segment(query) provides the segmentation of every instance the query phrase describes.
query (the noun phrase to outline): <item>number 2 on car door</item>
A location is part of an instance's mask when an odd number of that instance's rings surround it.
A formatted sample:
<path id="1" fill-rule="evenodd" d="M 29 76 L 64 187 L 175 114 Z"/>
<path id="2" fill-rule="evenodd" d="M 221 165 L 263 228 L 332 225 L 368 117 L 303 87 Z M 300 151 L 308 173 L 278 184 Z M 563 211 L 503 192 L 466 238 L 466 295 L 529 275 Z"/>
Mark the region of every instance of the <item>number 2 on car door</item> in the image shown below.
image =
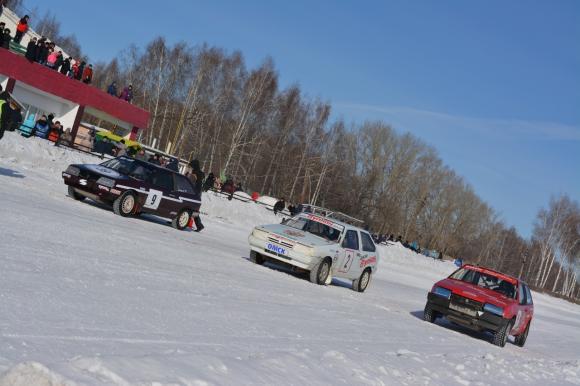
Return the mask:
<path id="1" fill-rule="evenodd" d="M 162 191 L 151 189 L 150 189 L 144 205 L 145 208 L 153 209 L 157 209 L 160 203 L 162 196 Z"/>
<path id="2" fill-rule="evenodd" d="M 345 254 L 344 259 L 339 268 L 339 272 L 341 272 L 345 273 L 349 271 L 351 266 L 354 259 L 354 251 L 350 250 L 345 250 Z"/>

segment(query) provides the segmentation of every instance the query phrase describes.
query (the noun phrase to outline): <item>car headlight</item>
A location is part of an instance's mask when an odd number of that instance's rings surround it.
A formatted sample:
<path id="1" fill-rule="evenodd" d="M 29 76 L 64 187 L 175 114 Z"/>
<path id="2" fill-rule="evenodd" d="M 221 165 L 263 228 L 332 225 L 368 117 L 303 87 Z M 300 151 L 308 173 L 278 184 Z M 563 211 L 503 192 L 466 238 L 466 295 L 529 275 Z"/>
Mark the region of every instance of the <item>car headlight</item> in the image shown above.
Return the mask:
<path id="1" fill-rule="evenodd" d="M 445 298 L 450 299 L 450 298 L 452 291 L 449 290 L 445 288 L 436 286 L 438 287 L 435 287 L 432 292 L 437 295 Z"/>
<path id="2" fill-rule="evenodd" d="M 293 248 L 293 250 L 297 253 L 308 256 L 312 256 L 314 252 L 314 248 L 300 244 L 296 244 Z"/>
<path id="3" fill-rule="evenodd" d="M 79 176 L 80 174 L 80 170 L 79 168 L 72 165 L 69 165 L 66 170 L 65 173 L 69 174 L 73 176 Z"/>
<path id="4" fill-rule="evenodd" d="M 252 235 L 256 238 L 262 240 L 267 240 L 268 234 L 268 232 L 261 230 L 257 228 L 254 228 L 253 232 L 252 230 Z"/>
<path id="5" fill-rule="evenodd" d="M 504 309 L 503 308 L 492 304 L 486 303 L 483 308 L 485 310 L 483 311 L 489 312 L 496 315 L 503 317 L 504 311 Z"/>
<path id="6" fill-rule="evenodd" d="M 111 188 L 115 186 L 115 180 L 105 177 L 101 177 L 97 180 L 97 184 L 105 186 Z"/>

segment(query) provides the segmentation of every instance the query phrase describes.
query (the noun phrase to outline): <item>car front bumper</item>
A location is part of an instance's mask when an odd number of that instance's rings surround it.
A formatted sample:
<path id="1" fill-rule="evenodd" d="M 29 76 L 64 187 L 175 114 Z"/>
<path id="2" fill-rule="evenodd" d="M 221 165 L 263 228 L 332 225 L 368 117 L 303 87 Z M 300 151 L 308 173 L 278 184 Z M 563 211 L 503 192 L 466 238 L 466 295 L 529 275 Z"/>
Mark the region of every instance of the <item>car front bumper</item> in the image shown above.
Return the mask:
<path id="1" fill-rule="evenodd" d="M 284 249 L 288 252 L 282 254 L 268 249 L 268 244 L 279 246 L 275 243 L 257 238 L 251 234 L 248 238 L 251 250 L 256 252 L 262 255 L 293 266 L 307 270 L 310 270 L 314 264 L 314 258 L 310 256 L 306 256 L 302 254 L 297 253 L 291 249 L 287 249 L 286 247 L 278 246 Z"/>
<path id="2" fill-rule="evenodd" d="M 431 309 L 444 316 L 450 321 L 456 323 L 473 330 L 480 331 L 488 330 L 489 331 L 495 332 L 499 330 L 507 324 L 509 320 L 497 315 L 483 311 L 475 311 L 475 315 L 469 314 L 456 310 L 450 308 L 450 300 L 446 298 L 430 292 L 428 296 L 427 306 L 431 306 Z"/>
<path id="3" fill-rule="evenodd" d="M 98 184 L 94 181 L 90 180 L 64 172 L 61 173 L 65 184 L 73 188 L 76 193 L 94 200 L 109 203 L 114 201 L 123 191 Z"/>

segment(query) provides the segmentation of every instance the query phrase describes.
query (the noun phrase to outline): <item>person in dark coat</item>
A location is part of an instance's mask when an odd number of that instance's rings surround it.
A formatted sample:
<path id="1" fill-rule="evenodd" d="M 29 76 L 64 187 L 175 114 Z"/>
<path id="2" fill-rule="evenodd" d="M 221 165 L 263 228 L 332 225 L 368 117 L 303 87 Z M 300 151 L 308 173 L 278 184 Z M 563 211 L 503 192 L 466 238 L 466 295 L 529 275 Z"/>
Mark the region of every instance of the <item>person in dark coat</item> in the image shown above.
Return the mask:
<path id="1" fill-rule="evenodd" d="M 58 71 L 61 66 L 63 63 L 64 62 L 63 57 L 62 51 L 59 51 L 57 55 L 57 59 L 53 68 L 54 70 Z"/>
<path id="2" fill-rule="evenodd" d="M 46 38 L 42 38 L 38 40 L 37 51 L 37 57 L 36 61 L 42 65 L 46 64 L 49 52 L 49 44 L 46 40 Z"/>
<path id="3" fill-rule="evenodd" d="M 286 205 L 285 200 L 286 199 L 282 198 L 280 200 L 276 202 L 273 208 L 275 216 L 278 212 L 280 212 L 284 210 Z"/>
<path id="4" fill-rule="evenodd" d="M 191 168 L 191 172 L 189 172 L 187 176 L 189 177 L 193 184 L 197 192 L 201 193 L 204 180 L 206 174 L 201 170 L 199 160 L 195 159 L 190 161 L 189 165 Z M 194 216 L 194 221 L 196 228 L 195 232 L 200 232 L 204 227 L 201 221 L 200 215 L 198 213 L 197 216 Z"/>
<path id="5" fill-rule="evenodd" d="M 10 42 L 12 39 L 11 34 L 10 36 L 11 32 L 8 28 L 5 28 L 3 34 L 2 38 L 2 42 L 1 47 L 7 49 L 11 48 L 10 47 Z"/>
<path id="6" fill-rule="evenodd" d="M 81 64 L 80 64 L 78 73 L 75 78 L 75 79 L 80 80 L 84 79 L 83 78 L 83 74 L 85 69 L 86 63 L 85 61 L 81 61 Z"/>
<path id="7" fill-rule="evenodd" d="M 17 102 L 16 102 L 10 98 L 6 101 L 0 99 L 0 139 L 2 139 L 5 131 L 13 131 L 20 126 L 22 119 L 20 108 Z"/>
<path id="8" fill-rule="evenodd" d="M 132 85 L 128 85 L 130 86 L 124 88 L 119 98 L 124 100 L 130 103 L 133 97 L 133 92 Z"/>
<path id="9" fill-rule="evenodd" d="M 119 96 L 117 94 L 117 86 L 116 81 L 113 81 L 108 87 L 107 92 L 108 94 L 113 96 L 115 97 Z"/>
<path id="10" fill-rule="evenodd" d="M 27 46 L 27 48 L 25 56 L 28 60 L 32 62 L 36 60 L 37 54 L 37 38 L 33 37 L 29 42 Z"/>
<path id="11" fill-rule="evenodd" d="M 166 168 L 176 172 L 179 172 L 179 162 L 177 158 L 170 158 L 169 162 L 165 165 Z"/>
<path id="12" fill-rule="evenodd" d="M 4 37 L 5 22 L 0 22 L 0 46 L 1 48 Z"/>
<path id="13" fill-rule="evenodd" d="M 71 56 L 63 61 L 59 72 L 64 75 L 67 75 L 71 68 Z"/>
<path id="14" fill-rule="evenodd" d="M 213 172 L 210 172 L 205 181 L 204 180 L 203 191 L 208 191 L 208 190 L 213 188 L 214 186 L 215 180 L 215 176 Z"/>

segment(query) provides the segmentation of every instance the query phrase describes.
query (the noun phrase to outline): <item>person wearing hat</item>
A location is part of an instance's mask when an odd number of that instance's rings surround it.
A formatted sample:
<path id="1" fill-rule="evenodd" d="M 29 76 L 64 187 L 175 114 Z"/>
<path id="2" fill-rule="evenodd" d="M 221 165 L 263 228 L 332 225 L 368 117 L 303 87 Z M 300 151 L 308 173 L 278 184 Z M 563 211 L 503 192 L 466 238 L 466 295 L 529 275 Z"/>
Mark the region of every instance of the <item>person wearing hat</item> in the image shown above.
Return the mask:
<path id="1" fill-rule="evenodd" d="M 82 78 L 82 82 L 84 82 L 86 84 L 90 84 L 92 80 L 93 73 L 92 64 L 89 64 L 87 68 L 86 66 L 83 71 Z"/>

